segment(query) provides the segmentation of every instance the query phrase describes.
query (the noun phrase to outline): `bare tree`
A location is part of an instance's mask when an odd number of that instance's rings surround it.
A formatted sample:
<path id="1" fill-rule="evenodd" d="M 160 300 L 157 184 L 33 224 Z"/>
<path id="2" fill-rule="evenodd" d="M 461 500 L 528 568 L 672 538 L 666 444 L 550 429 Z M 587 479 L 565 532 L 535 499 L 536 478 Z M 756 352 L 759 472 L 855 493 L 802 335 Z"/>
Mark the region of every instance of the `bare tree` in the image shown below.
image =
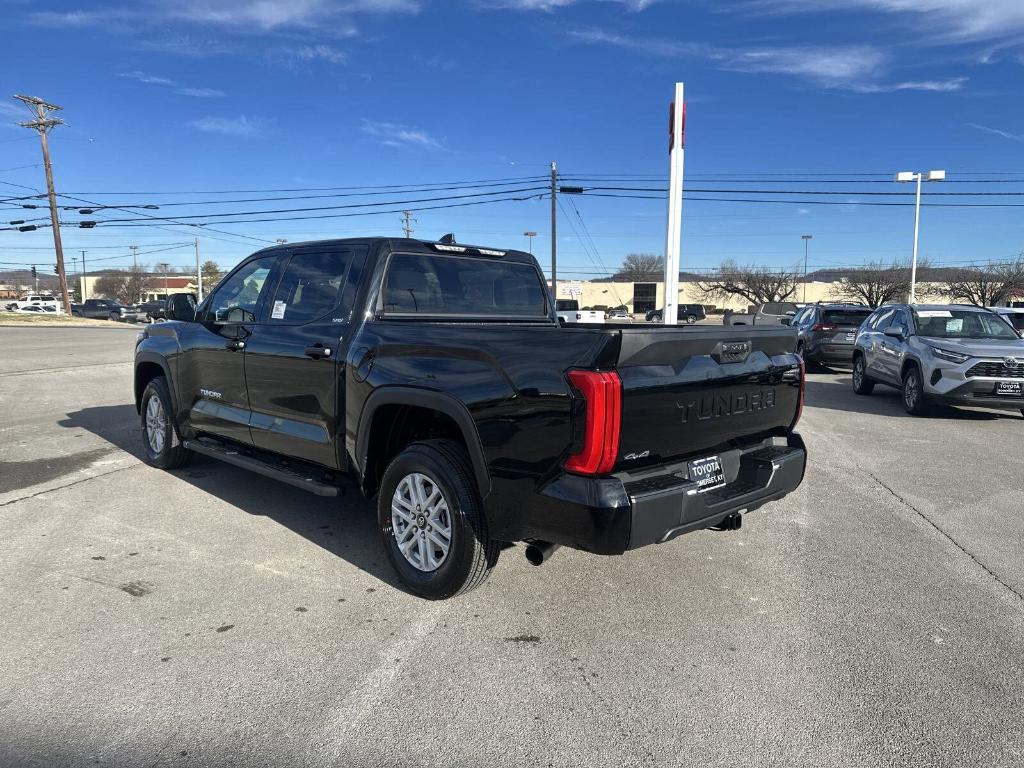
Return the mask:
<path id="1" fill-rule="evenodd" d="M 706 299 L 724 300 L 734 296 L 742 297 L 750 304 L 759 304 L 767 302 L 784 301 L 790 298 L 796 291 L 798 273 L 790 270 L 755 266 L 740 266 L 731 260 L 723 262 L 717 271 L 709 277 L 697 282 L 697 288 Z"/>
<path id="2" fill-rule="evenodd" d="M 215 261 L 207 260 L 201 265 L 201 271 L 204 289 L 207 292 L 211 291 L 220 279 L 222 275 L 219 265 Z"/>
<path id="3" fill-rule="evenodd" d="M 944 285 L 938 286 L 936 290 L 941 295 L 953 301 L 961 301 L 980 306 L 993 306 L 1003 303 L 1013 296 L 1024 293 L 1024 253 L 1012 260 L 1004 262 L 989 262 L 986 266 L 958 269 L 948 276 Z"/>
<path id="4" fill-rule="evenodd" d="M 115 299 L 125 304 L 133 304 L 138 302 L 140 298 L 151 286 L 151 277 L 141 265 L 107 274 L 97 279 L 94 285 L 93 292 L 108 298 Z"/>
<path id="5" fill-rule="evenodd" d="M 614 279 L 626 282 L 637 282 L 661 279 L 664 275 L 665 263 L 663 257 L 655 254 L 628 254 L 625 258 Z"/>
<path id="6" fill-rule="evenodd" d="M 849 270 L 839 278 L 836 294 L 839 298 L 851 301 L 862 302 L 873 308 L 892 302 L 905 299 L 909 293 L 911 278 L 911 267 L 906 264 L 884 264 L 880 262 L 874 262 L 859 268 Z M 919 275 L 925 275 L 928 270 L 927 264 L 919 263 Z"/>

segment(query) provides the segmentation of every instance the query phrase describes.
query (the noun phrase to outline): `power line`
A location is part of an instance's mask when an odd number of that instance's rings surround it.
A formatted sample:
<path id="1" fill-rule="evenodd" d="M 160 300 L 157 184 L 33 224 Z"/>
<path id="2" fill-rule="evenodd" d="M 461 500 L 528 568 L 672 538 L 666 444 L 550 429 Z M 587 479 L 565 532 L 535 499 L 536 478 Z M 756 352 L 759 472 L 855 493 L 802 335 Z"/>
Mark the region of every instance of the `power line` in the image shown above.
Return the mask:
<path id="1" fill-rule="evenodd" d="M 252 189 L 214 190 L 169 191 L 131 191 L 109 192 L 96 191 L 88 192 L 72 192 L 69 194 L 90 195 L 142 195 L 147 196 L 193 194 L 247 194 L 297 192 L 319 192 L 365 190 L 395 190 L 400 191 L 411 188 L 450 185 L 471 185 L 476 186 L 499 182 L 516 183 L 544 180 L 547 176 L 527 176 L 525 177 L 508 177 L 495 179 L 437 182 L 433 183 L 427 182 L 419 184 L 373 185 L 334 187 L 316 187 Z"/>
<path id="2" fill-rule="evenodd" d="M 534 186 L 490 192 L 484 192 L 411 199 L 337 205 L 264 210 L 254 210 L 201 214 L 192 214 L 173 217 L 173 221 L 180 221 L 198 219 L 223 219 L 228 217 L 279 214 L 378 207 L 453 200 L 494 196 L 545 190 L 546 187 Z M 131 220 L 123 219 L 104 219 L 105 223 L 121 223 Z M 150 218 L 162 220 L 171 217 L 146 216 Z"/>
<path id="3" fill-rule="evenodd" d="M 222 222 L 223 225 L 246 223 L 279 222 L 287 221 L 329 219 L 365 216 L 401 214 L 407 209 L 414 212 L 465 207 L 512 201 L 520 202 L 532 199 L 543 199 L 549 196 L 544 193 L 540 194 L 455 203 L 433 206 L 424 206 L 405 209 L 399 209 L 364 211 L 336 214 L 323 214 L 308 216 L 244 219 L 242 220 Z M 100 219 L 96 226 L 124 227 L 153 226 L 142 223 L 108 223 Z M 201 227 L 202 224 L 191 225 Z"/>

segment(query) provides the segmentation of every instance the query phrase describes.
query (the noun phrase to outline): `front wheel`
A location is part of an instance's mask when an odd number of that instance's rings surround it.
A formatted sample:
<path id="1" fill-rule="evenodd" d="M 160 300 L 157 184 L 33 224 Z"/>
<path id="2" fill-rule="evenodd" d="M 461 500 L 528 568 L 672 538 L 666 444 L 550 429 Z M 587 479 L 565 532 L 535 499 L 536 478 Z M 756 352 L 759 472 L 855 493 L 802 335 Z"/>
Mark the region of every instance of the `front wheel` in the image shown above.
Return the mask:
<path id="1" fill-rule="evenodd" d="M 870 380 L 866 374 L 865 365 L 865 360 L 863 356 L 859 354 L 854 357 L 852 375 L 853 391 L 859 395 L 869 395 L 873 392 L 874 386 L 874 382 Z"/>
<path id="2" fill-rule="evenodd" d="M 902 398 L 905 410 L 910 414 L 919 416 L 926 415 L 929 409 L 927 401 L 924 393 L 920 371 L 916 366 L 911 365 L 903 375 Z"/>
<path id="3" fill-rule="evenodd" d="M 145 461 L 152 466 L 164 469 L 174 469 L 185 465 L 192 459 L 192 453 L 182 445 L 174 423 L 173 410 L 166 379 L 159 375 L 150 381 L 143 393 L 140 412 Z"/>
<path id="4" fill-rule="evenodd" d="M 696 316 L 691 314 L 686 316 L 686 320 L 687 324 L 695 324 L 697 320 Z"/>
<path id="5" fill-rule="evenodd" d="M 108 319 L 111 321 L 119 321 L 121 316 L 117 313 L 112 312 L 108 314 Z"/>
<path id="6" fill-rule="evenodd" d="M 498 543 L 489 538 L 485 519 L 468 456 L 462 445 L 453 441 L 437 439 L 414 443 L 406 447 L 390 464 L 384 474 L 378 497 L 378 519 L 382 542 L 388 557 L 403 584 L 415 594 L 430 599 L 444 599 L 467 592 L 481 585 L 489 575 L 498 558 Z"/>

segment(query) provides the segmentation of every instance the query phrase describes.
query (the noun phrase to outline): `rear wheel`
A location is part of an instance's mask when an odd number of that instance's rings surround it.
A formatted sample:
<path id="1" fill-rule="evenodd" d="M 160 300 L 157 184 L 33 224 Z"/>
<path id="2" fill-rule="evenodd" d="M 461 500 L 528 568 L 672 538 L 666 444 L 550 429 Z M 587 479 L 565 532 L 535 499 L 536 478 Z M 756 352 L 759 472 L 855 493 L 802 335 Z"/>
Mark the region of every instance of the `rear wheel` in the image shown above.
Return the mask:
<path id="1" fill-rule="evenodd" d="M 453 441 L 437 439 L 414 443 L 406 447 L 391 463 L 385 472 L 378 495 L 378 520 L 383 545 L 391 563 L 404 585 L 416 594 L 429 599 L 445 599 L 474 589 L 485 581 L 498 558 L 498 543 L 489 538 L 485 519 L 467 454 L 463 446 Z"/>
<path id="2" fill-rule="evenodd" d="M 916 365 L 910 365 L 903 375 L 902 398 L 905 410 L 910 414 L 919 416 L 927 414 L 929 409 L 923 388 L 920 370 Z"/>
<path id="3" fill-rule="evenodd" d="M 859 354 L 854 357 L 853 364 L 852 377 L 853 389 L 856 394 L 863 395 L 870 395 L 873 391 L 875 383 L 867 377 L 865 366 L 865 360 L 863 355 Z"/>
<path id="4" fill-rule="evenodd" d="M 153 466 L 164 469 L 172 469 L 183 466 L 191 460 L 193 453 L 182 446 L 174 421 L 173 410 L 166 379 L 159 375 L 150 381 L 143 393 L 140 413 L 145 462 Z"/>
<path id="5" fill-rule="evenodd" d="M 696 316 L 691 314 L 686 316 L 686 322 L 689 324 L 695 324 L 697 320 Z"/>

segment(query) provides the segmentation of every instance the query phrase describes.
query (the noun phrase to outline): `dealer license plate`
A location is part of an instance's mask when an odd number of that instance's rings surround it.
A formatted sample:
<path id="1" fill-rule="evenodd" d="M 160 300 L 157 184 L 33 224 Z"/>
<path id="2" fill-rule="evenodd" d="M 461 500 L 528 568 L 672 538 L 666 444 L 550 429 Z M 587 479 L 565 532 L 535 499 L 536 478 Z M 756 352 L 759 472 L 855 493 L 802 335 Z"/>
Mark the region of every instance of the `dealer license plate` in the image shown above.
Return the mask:
<path id="1" fill-rule="evenodd" d="M 1022 382 L 1005 382 L 997 382 L 995 390 L 995 395 L 1022 396 Z"/>
<path id="2" fill-rule="evenodd" d="M 848 332 L 846 335 L 846 341 L 852 343 L 855 341 L 856 333 L 854 332 Z"/>
<path id="3" fill-rule="evenodd" d="M 688 476 L 691 481 L 696 483 L 698 487 L 698 492 L 703 492 L 725 485 L 724 471 L 718 456 L 712 456 L 688 462 Z"/>

